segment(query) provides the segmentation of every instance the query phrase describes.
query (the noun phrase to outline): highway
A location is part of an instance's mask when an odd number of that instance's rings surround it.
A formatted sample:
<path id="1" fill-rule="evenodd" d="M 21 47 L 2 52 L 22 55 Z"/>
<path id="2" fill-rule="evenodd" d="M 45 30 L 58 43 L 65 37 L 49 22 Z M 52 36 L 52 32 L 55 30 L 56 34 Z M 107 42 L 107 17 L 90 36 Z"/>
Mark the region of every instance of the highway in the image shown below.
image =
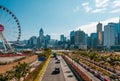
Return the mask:
<path id="1" fill-rule="evenodd" d="M 58 58 L 60 61 L 60 63 L 55 63 L 58 61 L 54 59 L 56 58 L 51 58 L 51 59 L 45 72 L 42 78 L 42 81 L 78 81 L 70 69 L 67 65 L 63 58 L 60 56 L 58 56 Z M 53 74 L 53 72 L 55 68 L 56 67 L 60 67 L 60 73 L 58 74 Z"/>
<path id="2" fill-rule="evenodd" d="M 57 59 L 56 61 L 55 58 L 51 58 L 51 59 L 46 70 L 44 75 L 43 76 L 42 81 L 65 81 L 64 74 L 63 76 L 63 71 L 62 71 L 60 63 L 58 63 L 56 64 Z M 60 73 L 58 74 L 53 74 L 53 72 L 55 68 L 56 67 L 60 67 Z"/>

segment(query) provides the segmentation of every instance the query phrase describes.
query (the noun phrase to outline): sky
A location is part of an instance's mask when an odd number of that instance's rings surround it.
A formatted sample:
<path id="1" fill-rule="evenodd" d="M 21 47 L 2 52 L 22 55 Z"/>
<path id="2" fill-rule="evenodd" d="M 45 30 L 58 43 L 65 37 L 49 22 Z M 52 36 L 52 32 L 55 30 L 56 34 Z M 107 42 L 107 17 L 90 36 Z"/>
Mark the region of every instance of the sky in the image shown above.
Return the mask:
<path id="1" fill-rule="evenodd" d="M 63 34 L 67 37 L 69 37 L 70 31 L 75 30 L 81 29 L 82 30 L 89 35 L 93 32 L 96 32 L 96 26 L 98 22 L 100 22 L 104 25 L 103 26 L 107 24 L 109 22 L 117 22 L 119 21 L 120 11 L 120 0 L 0 0 L 0 5 L 2 5 L 9 9 L 10 10 L 15 14 L 19 21 L 20 22 L 22 35 L 21 36 L 21 40 L 28 39 L 32 36 L 37 36 L 38 38 L 40 28 L 43 28 L 45 36 L 47 34 L 51 35 L 51 38 L 54 39 L 60 39 L 60 35 Z M 104 28 L 103 29 L 104 31 Z"/>

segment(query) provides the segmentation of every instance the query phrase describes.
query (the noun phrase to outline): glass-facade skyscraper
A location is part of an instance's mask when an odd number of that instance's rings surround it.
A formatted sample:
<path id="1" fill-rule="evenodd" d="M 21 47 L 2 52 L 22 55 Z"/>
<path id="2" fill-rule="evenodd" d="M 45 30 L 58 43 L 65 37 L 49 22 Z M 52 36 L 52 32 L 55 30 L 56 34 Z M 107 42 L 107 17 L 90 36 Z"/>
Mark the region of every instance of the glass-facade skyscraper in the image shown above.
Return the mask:
<path id="1" fill-rule="evenodd" d="M 44 32 L 42 28 L 41 28 L 39 32 L 38 43 L 38 47 L 43 48 L 44 46 Z"/>
<path id="2" fill-rule="evenodd" d="M 105 46 L 110 49 L 112 45 L 113 47 L 115 44 L 115 23 L 108 23 L 108 25 L 105 25 L 104 28 L 104 46 Z"/>

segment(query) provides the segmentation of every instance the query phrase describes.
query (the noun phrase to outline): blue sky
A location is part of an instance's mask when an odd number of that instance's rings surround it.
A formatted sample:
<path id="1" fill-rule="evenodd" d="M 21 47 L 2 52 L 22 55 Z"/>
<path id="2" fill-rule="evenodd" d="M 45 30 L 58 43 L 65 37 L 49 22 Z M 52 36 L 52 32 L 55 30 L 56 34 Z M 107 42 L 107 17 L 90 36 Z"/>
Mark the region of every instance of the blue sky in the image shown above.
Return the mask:
<path id="1" fill-rule="evenodd" d="M 29 39 L 32 36 L 38 36 L 40 28 L 43 28 L 45 36 L 47 34 L 51 35 L 53 39 L 59 39 L 59 35 L 62 34 L 63 34 L 68 37 L 69 37 L 69 35 L 70 31 L 75 30 L 80 28 L 81 29 L 87 33 L 89 34 L 92 32 L 96 32 L 96 25 L 99 21 L 103 23 L 103 25 L 107 24 L 109 22 L 118 22 L 120 14 L 120 0 L 0 0 L 0 5 L 2 5 L 6 7 L 14 13 L 17 17 L 20 22 L 21 26 L 22 32 L 21 40 L 25 39 Z"/>

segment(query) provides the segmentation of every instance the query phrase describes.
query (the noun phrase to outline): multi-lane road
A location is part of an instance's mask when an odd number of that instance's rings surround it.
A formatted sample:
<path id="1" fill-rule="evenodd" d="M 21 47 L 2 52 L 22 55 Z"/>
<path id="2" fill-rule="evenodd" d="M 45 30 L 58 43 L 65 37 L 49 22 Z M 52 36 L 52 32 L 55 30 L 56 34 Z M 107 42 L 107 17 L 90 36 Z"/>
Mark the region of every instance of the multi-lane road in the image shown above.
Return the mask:
<path id="1" fill-rule="evenodd" d="M 55 63 L 58 61 L 54 59 L 56 58 L 51 58 L 46 70 L 42 78 L 42 81 L 69 81 L 67 80 L 73 81 L 77 81 L 75 77 L 71 71 L 65 63 L 63 59 L 59 56 L 60 62 L 61 63 Z M 59 67 L 60 69 L 60 73 L 56 74 L 54 74 L 54 71 L 56 67 Z M 71 74 L 71 78 L 70 76 Z M 68 72 L 70 73 L 67 73 Z"/>
<path id="2" fill-rule="evenodd" d="M 63 75 L 63 74 L 60 63 L 56 63 L 57 59 L 56 61 L 55 58 L 51 58 L 51 59 L 46 70 L 44 75 L 42 81 L 65 81 L 65 79 Z M 54 74 L 55 67 L 60 67 L 60 73 L 58 74 Z"/>
<path id="3" fill-rule="evenodd" d="M 60 55 L 59 57 L 60 63 L 55 63 L 58 61 L 54 59 L 56 58 L 51 58 L 48 65 L 46 70 L 42 78 L 42 81 L 78 81 L 73 73 L 64 60 Z M 78 64 L 75 62 L 73 63 L 80 69 L 93 81 L 101 81 L 93 75 Z M 60 68 L 60 73 L 56 74 L 54 74 L 55 68 L 58 67 Z M 82 81 L 82 80 L 83 79 L 79 80 Z M 69 59 L 71 60 L 70 57 Z"/>

